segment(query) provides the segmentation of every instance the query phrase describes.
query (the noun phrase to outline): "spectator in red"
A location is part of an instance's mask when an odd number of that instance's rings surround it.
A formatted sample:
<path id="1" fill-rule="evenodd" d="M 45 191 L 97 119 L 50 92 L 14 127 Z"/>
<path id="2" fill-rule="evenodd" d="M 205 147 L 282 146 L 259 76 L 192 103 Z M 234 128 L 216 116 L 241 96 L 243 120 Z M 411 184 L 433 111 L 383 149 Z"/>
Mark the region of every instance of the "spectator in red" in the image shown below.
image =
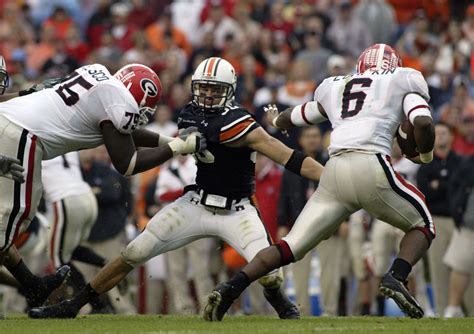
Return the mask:
<path id="1" fill-rule="evenodd" d="M 96 10 L 89 20 L 88 25 L 86 30 L 87 38 L 92 49 L 98 48 L 101 44 L 102 35 L 104 31 L 110 28 L 111 24 L 111 0 L 100 0 L 97 6 Z"/>
<path id="2" fill-rule="evenodd" d="M 206 22 L 211 14 L 209 13 L 212 11 L 212 7 L 218 5 L 222 6 L 226 16 L 233 16 L 235 6 L 240 2 L 237 0 L 206 0 L 206 3 L 200 15 L 200 18 L 201 22 Z"/>
<path id="3" fill-rule="evenodd" d="M 70 56 L 76 59 L 79 63 L 84 64 L 91 50 L 90 49 L 89 44 L 85 43 L 81 38 L 79 28 L 75 25 L 71 25 L 68 30 L 65 38 L 66 48 L 66 53 Z"/>
<path id="4" fill-rule="evenodd" d="M 289 37 L 293 29 L 293 25 L 285 20 L 283 16 L 284 5 L 280 2 L 276 2 L 272 5 L 271 9 L 270 20 L 263 26 L 275 34 L 279 35 L 283 35 L 285 39 Z"/>
<path id="5" fill-rule="evenodd" d="M 156 1 L 138 0 L 131 0 L 130 2 L 132 7 L 128 17 L 128 22 L 134 26 L 138 28 L 143 29 L 149 25 L 153 23 L 157 16 L 160 12 L 157 7 Z"/>
<path id="6" fill-rule="evenodd" d="M 54 9 L 54 10 L 51 16 L 44 23 L 43 27 L 52 27 L 55 32 L 55 38 L 63 40 L 66 38 L 66 35 L 70 27 L 74 24 L 72 19 L 63 7 L 59 6 Z"/>
<path id="7" fill-rule="evenodd" d="M 454 140 L 453 146 L 453 150 L 457 153 L 463 155 L 470 156 L 474 155 L 474 114 L 465 114 L 462 119 L 462 122 L 459 127 L 460 136 L 456 136 Z"/>
<path id="8" fill-rule="evenodd" d="M 116 3 L 111 7 L 112 21 L 112 25 L 110 30 L 113 37 L 115 45 L 123 51 L 125 51 L 133 47 L 132 37 L 137 28 L 128 22 L 128 16 L 130 12 L 130 9 L 128 5 L 121 3 Z"/>
<path id="9" fill-rule="evenodd" d="M 280 170 L 270 159 L 261 154 L 257 154 L 256 165 L 255 171 L 256 175 L 256 197 L 259 210 L 262 220 L 264 223 L 268 232 L 273 240 L 277 240 L 277 236 L 278 226 L 277 222 L 278 214 L 278 204 L 280 193 L 280 188 L 282 172 Z"/>

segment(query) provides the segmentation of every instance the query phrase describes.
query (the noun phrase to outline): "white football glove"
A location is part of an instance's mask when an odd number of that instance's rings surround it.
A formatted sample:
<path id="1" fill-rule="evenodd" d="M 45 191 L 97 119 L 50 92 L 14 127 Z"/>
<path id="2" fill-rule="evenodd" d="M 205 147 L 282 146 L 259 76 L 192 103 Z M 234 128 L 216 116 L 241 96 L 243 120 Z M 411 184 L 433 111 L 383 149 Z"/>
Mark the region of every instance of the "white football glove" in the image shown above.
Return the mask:
<path id="1" fill-rule="evenodd" d="M 5 177 L 10 178 L 18 182 L 22 183 L 25 181 L 23 175 L 24 169 L 21 163 L 18 159 L 12 158 L 5 156 L 0 155 L 0 176 L 4 176 Z"/>
<path id="2" fill-rule="evenodd" d="M 197 127 L 191 127 L 184 129 L 180 130 L 178 137 L 177 137 L 168 143 L 172 151 L 174 156 L 182 154 L 188 154 L 198 152 L 205 150 L 207 146 L 206 141 L 203 135 L 197 131 Z"/>

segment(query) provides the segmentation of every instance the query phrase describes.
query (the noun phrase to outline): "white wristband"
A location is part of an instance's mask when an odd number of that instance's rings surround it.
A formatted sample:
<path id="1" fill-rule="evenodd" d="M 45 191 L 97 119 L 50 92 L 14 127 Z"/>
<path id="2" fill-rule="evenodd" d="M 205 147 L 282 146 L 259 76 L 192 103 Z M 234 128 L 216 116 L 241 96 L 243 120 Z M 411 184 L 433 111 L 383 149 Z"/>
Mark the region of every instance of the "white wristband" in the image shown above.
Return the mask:
<path id="1" fill-rule="evenodd" d="M 433 150 L 432 150 L 430 152 L 424 153 L 419 153 L 420 159 L 423 163 L 428 163 L 432 161 L 433 159 Z"/>
<path id="2" fill-rule="evenodd" d="M 185 142 L 178 137 L 179 138 L 175 138 L 174 140 L 169 142 L 168 144 L 172 151 L 174 156 L 181 154 L 181 150 L 182 151 L 185 144 Z"/>

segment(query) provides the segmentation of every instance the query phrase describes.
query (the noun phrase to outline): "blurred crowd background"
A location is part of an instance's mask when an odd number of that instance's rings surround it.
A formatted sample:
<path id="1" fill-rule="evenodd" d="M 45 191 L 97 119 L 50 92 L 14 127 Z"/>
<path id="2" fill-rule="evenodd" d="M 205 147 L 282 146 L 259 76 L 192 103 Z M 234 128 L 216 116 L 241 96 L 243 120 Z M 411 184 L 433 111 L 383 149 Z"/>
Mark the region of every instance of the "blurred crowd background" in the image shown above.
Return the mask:
<path id="1" fill-rule="evenodd" d="M 5 57 L 11 78 L 10 91 L 18 91 L 46 78 L 63 76 L 83 64 L 102 63 L 112 72 L 128 63 L 140 63 L 150 66 L 159 74 L 163 88 L 161 102 L 148 129 L 167 135 L 175 135 L 177 130 L 175 122 L 182 107 L 190 101 L 190 76 L 198 63 L 209 56 L 220 56 L 232 63 L 238 74 L 236 100 L 252 112 L 266 130 L 293 148 L 298 147 L 322 162 L 326 161 L 330 130 L 330 123 L 293 132 L 287 137 L 269 127 L 263 115 L 263 106 L 271 102 L 282 109 L 312 100 L 315 88 L 327 76 L 348 74 L 354 71 L 358 55 L 374 42 L 392 44 L 401 54 L 404 65 L 422 71 L 429 85 L 433 118 L 438 122 L 435 164 L 415 170 L 411 177 L 426 194 L 428 203 L 443 232 L 435 254 L 424 260 L 416 274 L 415 288 L 427 309 L 442 315 L 446 306 L 458 303 L 465 297 L 464 311 L 472 315 L 474 308 L 466 290 L 473 279 L 474 264 L 456 260 L 456 242 L 451 242 L 452 237 L 463 237 L 474 244 L 474 198 L 472 194 L 474 167 L 474 56 L 474 5 L 468 0 L 188 0 L 177 1 L 157 0 L 0 0 L 0 54 Z M 396 246 L 389 249 L 390 242 L 398 237 L 396 231 L 379 232 L 372 218 L 361 212 L 344 224 L 335 235 L 297 265 L 291 266 L 286 272 L 289 293 L 297 298 L 304 314 L 387 314 L 374 288 L 382 261 L 373 259 L 379 255 L 389 258 L 395 254 Z M 153 170 L 131 179 L 125 179 L 113 170 L 105 149 L 81 152 L 84 178 L 96 192 L 100 210 L 99 217 L 89 239 L 89 245 L 108 258 L 114 257 L 162 206 L 180 196 L 183 186 L 193 182 L 195 166 L 191 157 L 180 157 L 160 169 Z M 197 312 L 203 295 L 211 290 L 216 280 L 239 269 L 245 263 L 229 247 L 213 240 L 205 240 L 153 260 L 135 274 L 110 297 L 115 312 L 144 313 Z M 259 157 L 257 164 L 257 196 L 263 220 L 273 239 L 277 240 L 286 234 L 310 194 L 317 186 L 280 169 L 264 157 Z M 252 313 L 269 312 L 265 304 L 251 290 L 233 312 Z M 377 230 L 384 246 L 381 255 L 372 241 Z M 37 246 L 32 259 L 42 256 Z M 39 261 L 38 271 L 44 270 L 44 261 Z M 472 232 L 459 236 L 464 228 Z M 95 273 L 89 267 L 89 278 Z"/>

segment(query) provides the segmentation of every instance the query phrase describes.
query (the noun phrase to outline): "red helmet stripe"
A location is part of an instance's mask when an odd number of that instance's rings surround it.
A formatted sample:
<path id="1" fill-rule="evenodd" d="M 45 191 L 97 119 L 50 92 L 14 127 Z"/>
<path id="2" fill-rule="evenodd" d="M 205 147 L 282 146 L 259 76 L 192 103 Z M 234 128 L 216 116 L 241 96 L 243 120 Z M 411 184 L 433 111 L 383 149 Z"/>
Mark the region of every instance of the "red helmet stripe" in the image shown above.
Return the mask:
<path id="1" fill-rule="evenodd" d="M 213 68 L 217 58 L 211 58 L 208 66 L 207 72 L 207 76 L 211 76 L 213 71 Z"/>

